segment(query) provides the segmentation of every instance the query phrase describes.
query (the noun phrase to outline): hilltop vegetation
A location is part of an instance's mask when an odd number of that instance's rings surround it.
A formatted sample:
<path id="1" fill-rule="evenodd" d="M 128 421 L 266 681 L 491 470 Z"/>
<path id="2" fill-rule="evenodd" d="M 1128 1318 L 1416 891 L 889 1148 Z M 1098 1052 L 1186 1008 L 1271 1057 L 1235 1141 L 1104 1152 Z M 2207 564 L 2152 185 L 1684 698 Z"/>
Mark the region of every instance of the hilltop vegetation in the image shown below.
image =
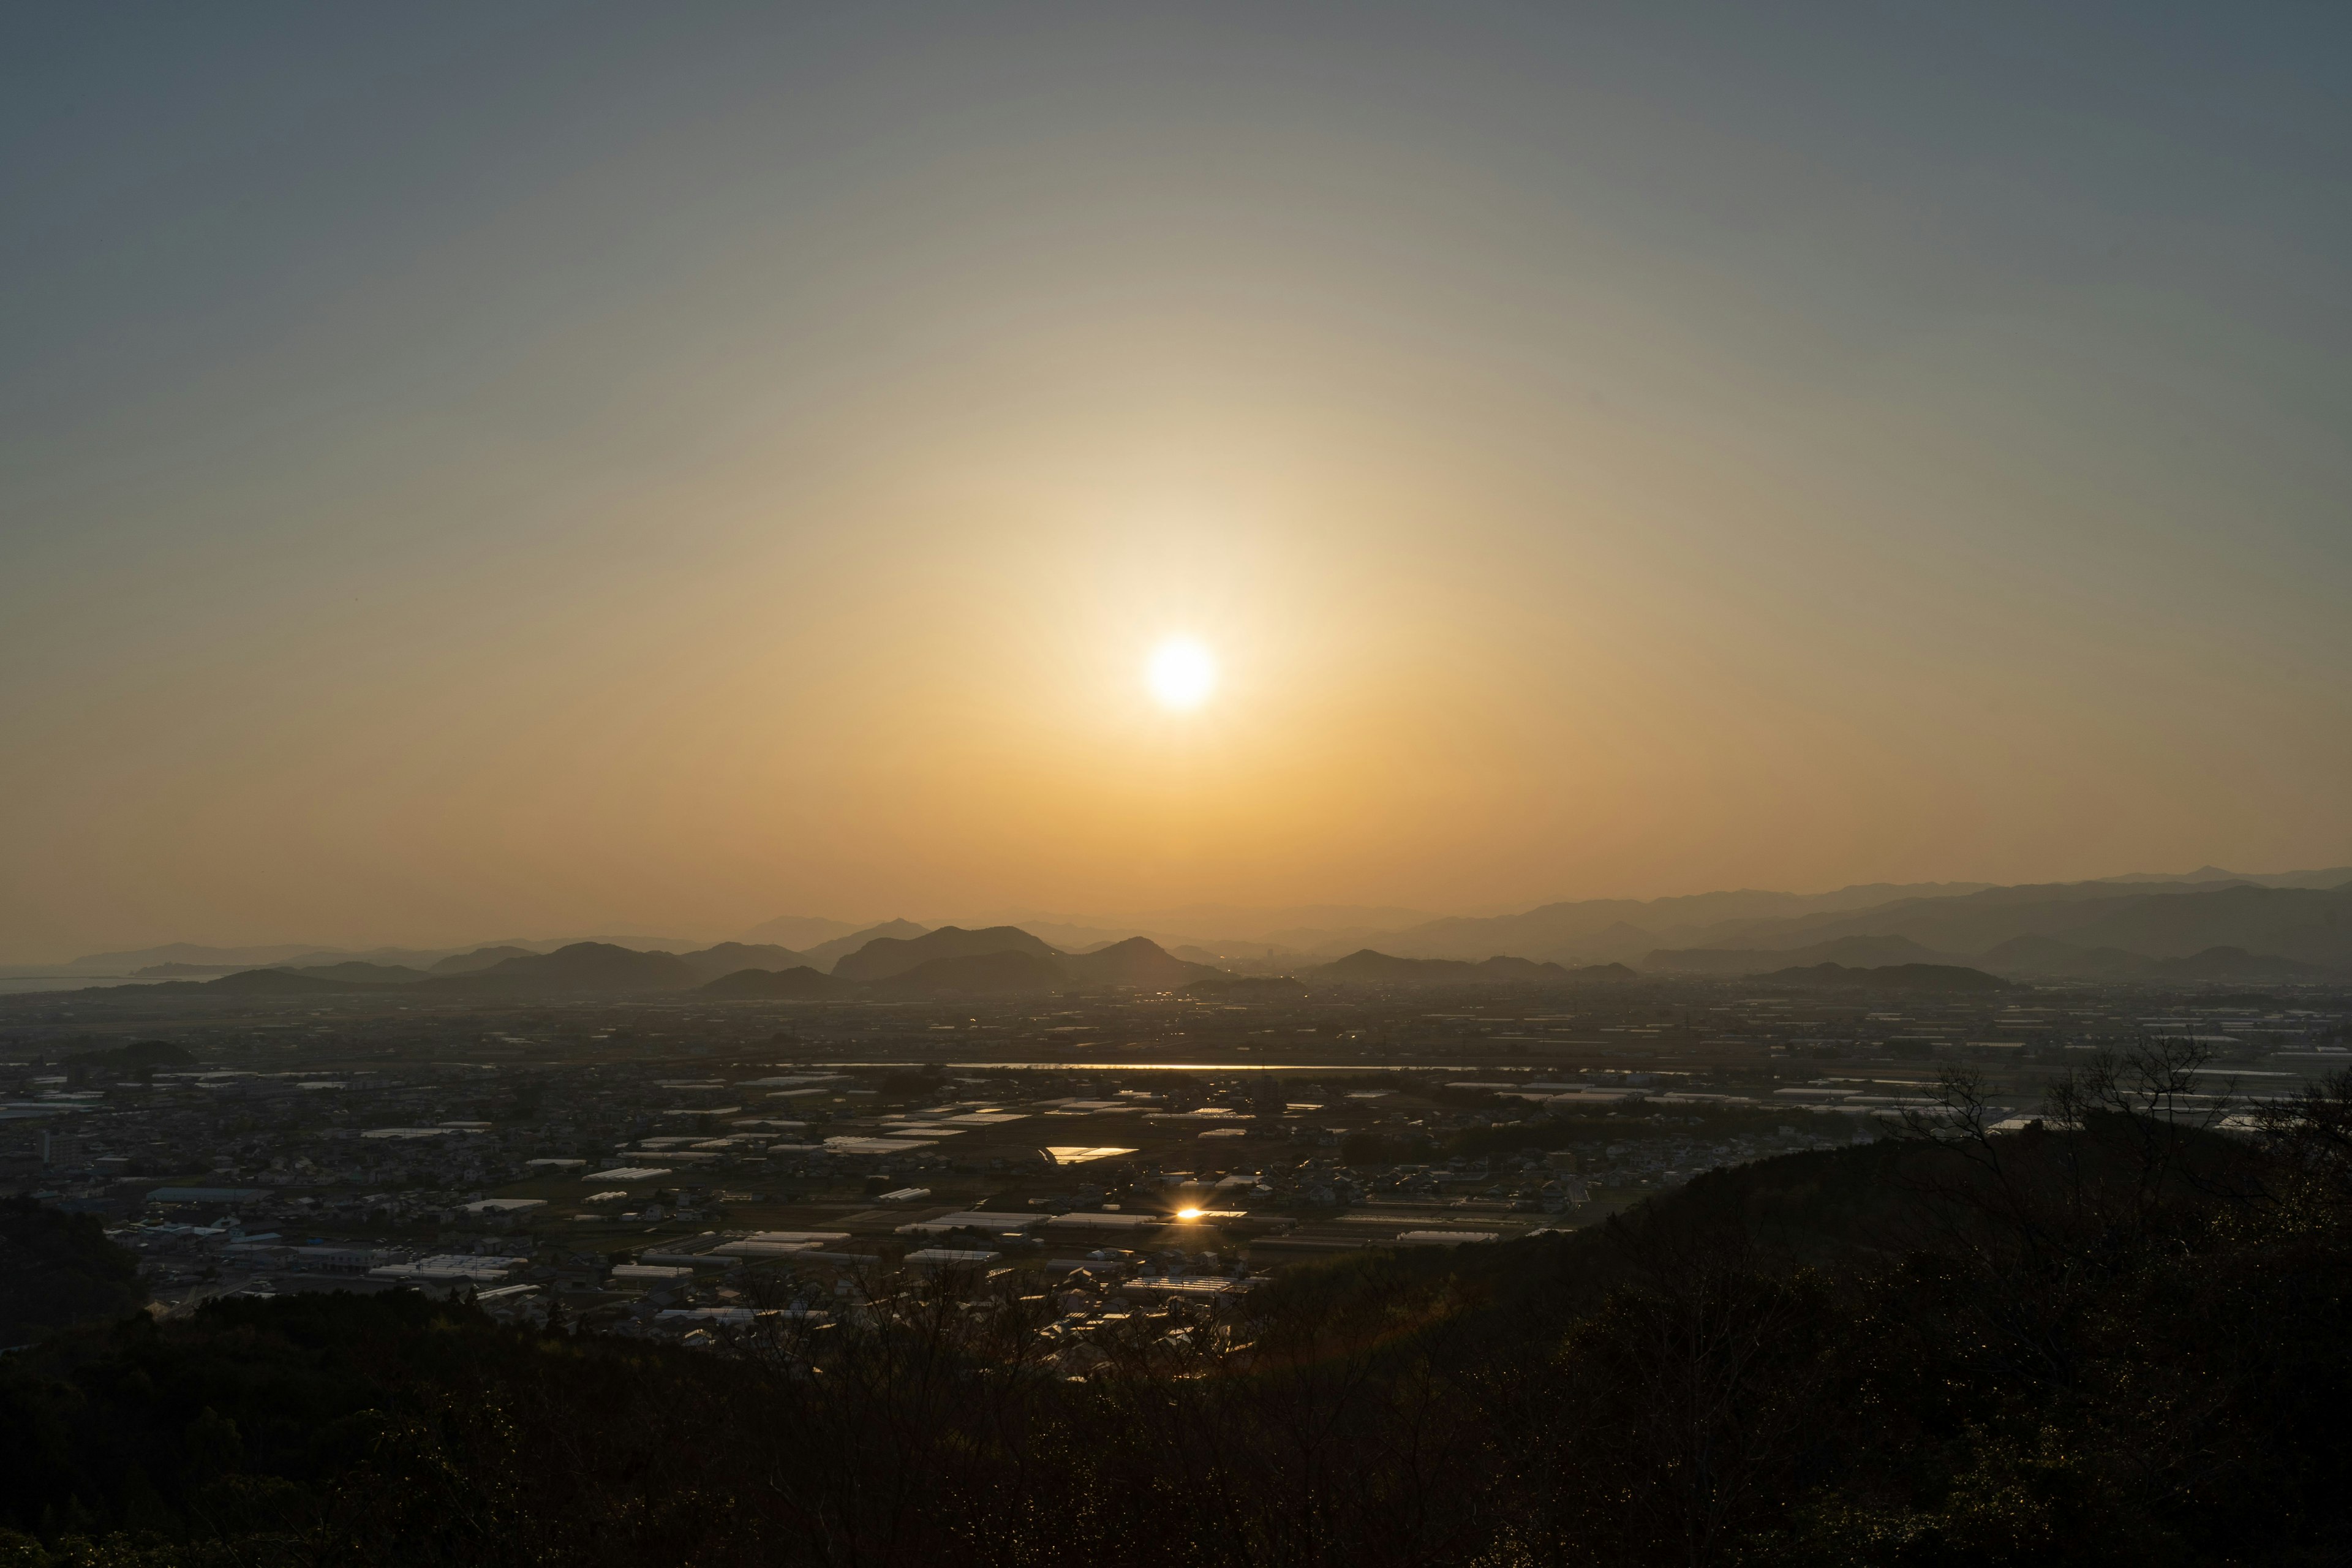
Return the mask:
<path id="1" fill-rule="evenodd" d="M 1142 1552 L 1207 1564 L 1738 1564 L 2312 1563 L 2340 1560 L 2352 1534 L 2346 1408 L 2352 1379 L 2352 1080 L 2311 1094 L 2253 1139 L 2212 1133 L 2184 1110 L 2194 1059 L 2149 1056 L 2078 1074 L 2055 1097 L 2064 1130 L 1991 1134 L 1965 1079 L 1949 1086 L 1950 1116 L 1906 1139 L 1722 1170 L 1602 1229 L 1457 1251 L 1368 1252 L 1287 1273 L 1230 1320 L 1108 1352 L 1077 1382 L 1034 1330 L 1055 1309 L 1011 1277 L 905 1289 L 883 1328 L 779 1321 L 732 1357 L 497 1326 L 466 1308 L 402 1296 L 221 1303 L 170 1325 L 135 1317 L 59 1339 L 0 1370 L 0 1513 L 18 1563 L 999 1564 L 1076 1567 Z"/>
<path id="2" fill-rule="evenodd" d="M 92 1215 L 65 1214 L 20 1196 L 0 1200 L 0 1348 L 27 1344 L 75 1322 L 131 1311 L 147 1299 L 130 1255 L 105 1240 L 100 1221 Z"/>

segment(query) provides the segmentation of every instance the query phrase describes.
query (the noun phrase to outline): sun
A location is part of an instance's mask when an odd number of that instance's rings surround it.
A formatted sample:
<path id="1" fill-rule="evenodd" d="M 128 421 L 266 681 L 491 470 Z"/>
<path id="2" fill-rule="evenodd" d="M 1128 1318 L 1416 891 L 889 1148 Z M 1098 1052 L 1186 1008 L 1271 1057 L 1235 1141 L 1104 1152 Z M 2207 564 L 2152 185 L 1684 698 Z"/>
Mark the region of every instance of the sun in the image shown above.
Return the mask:
<path id="1" fill-rule="evenodd" d="M 1198 707 L 1213 692 L 1218 670 L 1213 656 L 1204 646 L 1190 638 L 1179 637 L 1164 642 L 1150 656 L 1146 673 L 1148 686 L 1160 705 L 1172 710 L 1188 710 Z"/>

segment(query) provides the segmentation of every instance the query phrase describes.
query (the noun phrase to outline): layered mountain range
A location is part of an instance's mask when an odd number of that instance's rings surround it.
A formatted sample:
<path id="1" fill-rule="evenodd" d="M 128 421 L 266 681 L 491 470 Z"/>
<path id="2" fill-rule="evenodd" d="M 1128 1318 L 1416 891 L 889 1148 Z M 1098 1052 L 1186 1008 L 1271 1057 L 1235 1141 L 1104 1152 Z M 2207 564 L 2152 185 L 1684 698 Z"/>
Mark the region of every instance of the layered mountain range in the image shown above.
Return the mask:
<path id="1" fill-rule="evenodd" d="M 1500 952 L 1565 963 L 1624 962 L 1644 971 L 1752 972 L 1766 955 L 1808 962 L 1853 962 L 1830 947 L 1846 940 L 1867 944 L 1847 952 L 1875 963 L 1989 961 L 2002 945 L 2028 937 L 2081 951 L 2111 949 L 2156 965 L 2221 946 L 2325 967 L 2352 963 L 2352 867 L 2268 879 L 2206 870 L 2179 880 L 2135 879 L 2008 887 L 1854 888 L 1821 895 L 1735 892 L 1644 901 L 1592 900 L 1549 905 L 1511 917 L 1433 921 L 1383 938 L 1381 949 L 1412 956 L 1475 958 Z M 2035 951 L 2026 972 L 2051 973 L 2097 963 L 2045 946 Z"/>
<path id="2" fill-rule="evenodd" d="M 152 989 L 259 996 L 397 991 L 442 997 L 545 996 L 695 992 L 720 998 L 790 1000 L 996 997 L 1121 990 L 1189 992 L 1231 999 L 1274 998 L 1324 988 L 1439 984 L 1519 985 L 1631 979 L 1633 972 L 1613 964 L 1583 971 L 1499 956 L 1477 963 L 1399 958 L 1367 951 L 1305 971 L 1306 978 L 1241 975 L 1173 955 L 1147 937 L 1132 937 L 1080 952 L 1063 952 L 1017 926 L 923 929 L 895 921 L 862 933 L 825 967 L 774 944 L 728 943 L 682 953 L 635 950 L 603 942 L 569 944 L 548 953 L 486 950 L 447 957 L 426 970 L 355 961 L 249 969 L 207 980 L 160 979 Z"/>
<path id="3" fill-rule="evenodd" d="M 252 992 L 412 986 L 428 994 L 500 994 L 684 991 L 702 986 L 740 996 L 999 995 L 1115 987 L 1231 992 L 1240 981 L 1287 976 L 1322 985 L 1606 984 L 1639 973 L 1758 975 L 1923 966 L 2024 980 L 2289 982 L 2352 974 L 2352 868 L 2250 877 L 2206 868 L 2186 876 L 2005 887 L 1975 884 L 1873 885 L 1809 895 L 1746 890 L 1646 900 L 1571 900 L 1501 917 L 1425 920 L 1362 942 L 1351 927 L 1326 930 L 1348 943 L 1303 952 L 1267 942 L 1144 933 L 1056 921 L 934 929 L 905 919 L 858 929 L 820 917 L 784 917 L 716 946 L 651 938 L 494 943 L 462 951 L 170 948 L 92 955 L 69 966 L 78 973 L 116 974 Z M 1056 946 L 1031 927 L 1099 938 Z M 759 937 L 786 933 L 817 939 L 803 949 Z"/>

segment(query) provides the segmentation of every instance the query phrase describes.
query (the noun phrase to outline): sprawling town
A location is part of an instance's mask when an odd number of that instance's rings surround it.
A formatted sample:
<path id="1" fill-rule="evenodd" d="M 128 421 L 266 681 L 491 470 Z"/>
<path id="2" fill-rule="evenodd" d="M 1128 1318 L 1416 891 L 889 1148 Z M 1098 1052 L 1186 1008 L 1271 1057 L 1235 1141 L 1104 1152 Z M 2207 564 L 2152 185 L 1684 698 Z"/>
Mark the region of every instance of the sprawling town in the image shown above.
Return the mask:
<path id="1" fill-rule="evenodd" d="M 1173 1333 L 1294 1263 L 1363 1247 L 1462 1247 L 1592 1225 L 1707 1171 L 1790 1152 L 1869 1142 L 1964 1113 L 1997 1129 L 2030 1126 L 2052 1081 L 2110 1051 L 2155 1037 L 2198 1046 L 2198 1094 L 2218 1113 L 2282 1097 L 2352 1062 L 2341 994 L 2068 986 L 1897 997 L 1699 979 L 1551 988 L 1339 987 L 1259 998 L 1130 991 L 1035 999 L 787 1002 L 670 995 L 491 1001 L 357 994 L 255 998 L 124 988 L 9 998 L 0 1016 L 0 1180 L 48 1205 L 95 1215 L 137 1258 L 157 1314 L 182 1314 L 215 1297 L 408 1289 L 468 1299 L 495 1315 L 719 1348 L 763 1321 L 871 1321 L 912 1280 L 999 1281 L 1045 1303 L 1061 1363 L 1084 1368 L 1093 1334 Z"/>

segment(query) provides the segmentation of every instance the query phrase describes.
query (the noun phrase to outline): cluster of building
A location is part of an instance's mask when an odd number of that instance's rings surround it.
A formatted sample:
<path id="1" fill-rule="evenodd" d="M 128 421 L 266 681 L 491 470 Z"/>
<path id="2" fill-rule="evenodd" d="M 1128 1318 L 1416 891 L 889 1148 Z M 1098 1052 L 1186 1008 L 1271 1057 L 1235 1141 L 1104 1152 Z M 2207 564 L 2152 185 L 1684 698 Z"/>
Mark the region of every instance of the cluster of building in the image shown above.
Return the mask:
<path id="1" fill-rule="evenodd" d="M 731 1334 L 902 1310 L 908 1280 L 995 1280 L 1012 1301 L 1084 1299 L 1041 1337 L 1077 1344 L 1185 1331 L 1189 1313 L 1305 1255 L 1365 1246 L 1458 1245 L 1587 1225 L 1708 1170 L 1877 1136 L 1926 1106 L 1939 1071 L 1967 1065 L 1990 1084 L 1990 1114 L 2021 1125 L 2051 1078 L 2105 1048 L 2152 1037 L 2193 1042 L 2240 1092 L 2288 1089 L 2351 1062 L 2343 999 L 2068 991 L 1904 999 L 1779 992 L 1693 981 L 1572 994 L 1373 993 L 1254 1001 L 1132 994 L 1020 1003 L 719 1004 L 695 998 L 496 1004 L 305 997 L 158 1017 L 79 1001 L 0 1012 L 0 1183 L 101 1215 L 140 1257 L 163 1310 L 235 1292 L 411 1288 L 468 1295 L 492 1310 L 719 1345 Z M 183 1065 L 124 1067 L 121 1042 L 169 1035 Z"/>

